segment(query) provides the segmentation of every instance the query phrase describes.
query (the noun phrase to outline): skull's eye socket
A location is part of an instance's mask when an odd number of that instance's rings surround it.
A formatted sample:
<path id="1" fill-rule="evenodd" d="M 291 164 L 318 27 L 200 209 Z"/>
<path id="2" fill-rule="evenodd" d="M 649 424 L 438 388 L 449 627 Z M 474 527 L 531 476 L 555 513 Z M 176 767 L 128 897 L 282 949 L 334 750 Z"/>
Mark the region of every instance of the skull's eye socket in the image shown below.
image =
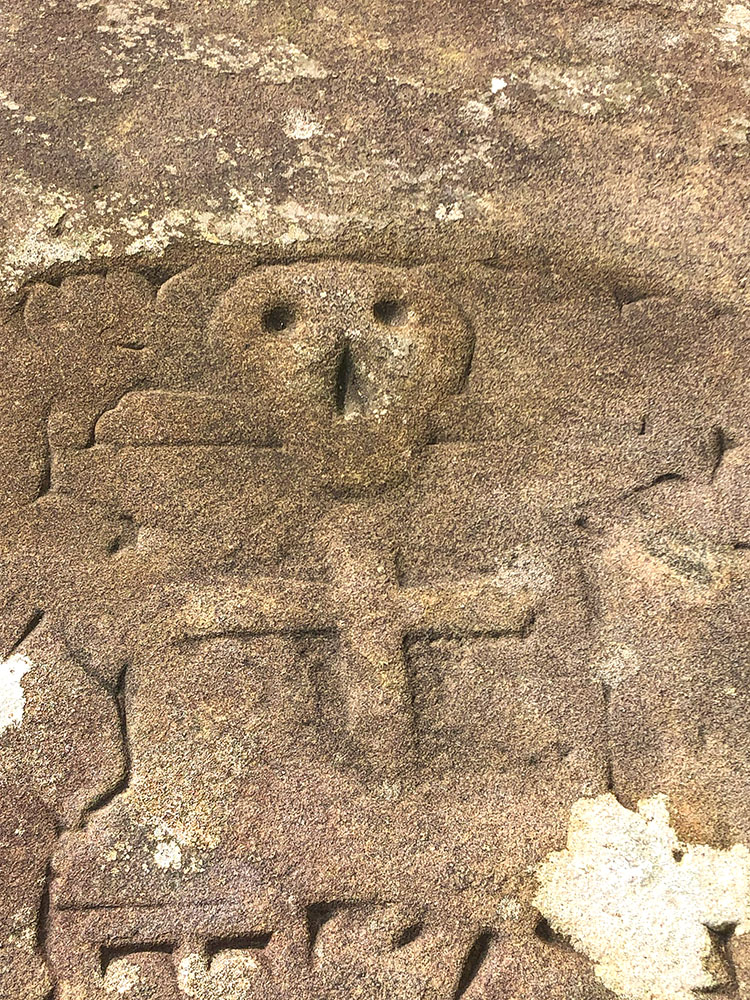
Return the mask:
<path id="1" fill-rule="evenodd" d="M 285 330 L 292 326 L 295 320 L 295 314 L 291 307 L 285 304 L 279 304 L 268 309 L 262 314 L 261 321 L 264 331 L 271 333 L 280 332 Z"/>
<path id="2" fill-rule="evenodd" d="M 374 316 L 377 321 L 386 325 L 400 325 L 406 320 L 407 314 L 407 309 L 405 303 L 395 298 L 385 297 L 376 301 L 373 306 L 373 312 Z"/>

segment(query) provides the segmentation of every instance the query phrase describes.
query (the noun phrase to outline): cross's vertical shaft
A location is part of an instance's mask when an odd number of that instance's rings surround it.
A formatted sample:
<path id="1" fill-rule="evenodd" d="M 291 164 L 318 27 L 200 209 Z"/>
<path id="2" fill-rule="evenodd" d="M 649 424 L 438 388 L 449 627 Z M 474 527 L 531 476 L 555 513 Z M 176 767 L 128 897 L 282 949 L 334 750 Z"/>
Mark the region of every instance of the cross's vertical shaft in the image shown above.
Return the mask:
<path id="1" fill-rule="evenodd" d="M 403 647 L 403 630 L 399 621 L 398 585 L 391 546 L 381 538 L 372 537 L 363 525 L 351 522 L 344 525 L 328 551 L 333 579 L 332 607 L 336 616 L 340 639 L 340 666 L 346 706 L 346 730 L 370 770 L 395 777 L 412 761 L 414 750 L 414 732 L 411 696 Z"/>

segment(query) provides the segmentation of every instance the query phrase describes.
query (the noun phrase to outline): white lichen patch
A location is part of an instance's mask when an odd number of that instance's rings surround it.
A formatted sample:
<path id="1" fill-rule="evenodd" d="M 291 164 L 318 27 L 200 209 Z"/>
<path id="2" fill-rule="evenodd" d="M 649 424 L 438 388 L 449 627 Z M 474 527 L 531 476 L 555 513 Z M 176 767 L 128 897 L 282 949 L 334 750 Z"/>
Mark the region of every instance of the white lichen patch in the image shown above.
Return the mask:
<path id="1" fill-rule="evenodd" d="M 722 41 L 731 45 L 735 45 L 750 38 L 750 7 L 743 4 L 734 3 L 726 6 L 716 34 Z"/>
<path id="2" fill-rule="evenodd" d="M 477 100 L 469 100 L 463 107 L 460 112 L 461 118 L 469 124 L 475 127 L 481 127 L 490 123 L 493 117 L 493 108 L 482 102 Z"/>
<path id="3" fill-rule="evenodd" d="M 139 967 L 131 962 L 126 957 L 112 960 L 108 966 L 103 979 L 103 987 L 106 992 L 117 995 L 126 995 L 140 984 L 140 972 Z"/>
<path id="4" fill-rule="evenodd" d="M 25 704 L 25 696 L 22 684 L 23 677 L 31 670 L 34 664 L 27 656 L 15 654 L 0 662 L 0 735 L 10 728 L 21 726 Z"/>
<path id="5" fill-rule="evenodd" d="M 179 818 L 174 808 L 179 798 L 178 789 L 173 785 L 172 790 L 176 796 L 170 804 L 170 816 L 168 820 L 155 814 L 155 810 L 164 807 L 163 787 L 157 783 L 150 790 L 143 786 L 138 786 L 136 808 L 141 813 L 140 823 L 144 829 L 148 855 L 143 861 L 144 868 L 154 868 L 166 873 L 182 873 L 189 876 L 204 870 L 206 852 L 214 850 L 220 841 L 221 830 L 209 821 L 214 818 L 212 809 L 205 810 L 181 809 Z M 194 791 L 192 780 L 188 791 Z"/>
<path id="6" fill-rule="evenodd" d="M 112 61 L 110 88 L 119 93 L 126 89 L 129 79 L 122 81 L 126 67 L 139 73 L 142 69 L 144 61 L 156 57 L 184 63 L 193 63 L 223 74 L 237 74 L 253 71 L 264 81 L 272 83 L 289 83 L 298 78 L 319 80 L 327 76 L 326 69 L 283 36 L 260 48 L 254 48 L 246 38 L 221 32 L 203 32 L 194 30 L 190 24 L 169 18 L 169 4 L 163 0 L 110 0 L 100 5 L 98 0 L 91 4 L 86 0 L 82 6 L 95 6 L 101 9 L 101 21 L 97 27 L 102 49 Z"/>
<path id="7" fill-rule="evenodd" d="M 181 871 L 183 867 L 183 848 L 187 846 L 185 837 L 162 822 L 158 822 L 155 827 L 153 833 L 154 846 L 153 851 L 153 861 L 156 867 L 166 870 Z"/>
<path id="8" fill-rule="evenodd" d="M 0 947 L 16 949 L 27 954 L 32 954 L 36 948 L 37 922 L 38 917 L 36 907 L 30 905 L 26 905 L 12 915 L 7 934 L 1 942 Z"/>
<path id="9" fill-rule="evenodd" d="M 459 221 L 464 218 L 464 214 L 460 206 L 455 203 L 449 204 L 439 203 L 434 213 L 436 219 L 441 222 L 454 222 Z"/>
<path id="10" fill-rule="evenodd" d="M 307 140 L 323 133 L 323 126 L 311 115 L 308 112 L 300 110 L 293 110 L 287 116 L 283 128 L 286 135 L 291 138 L 297 140 Z"/>
<path id="11" fill-rule="evenodd" d="M 228 186 L 226 194 L 231 206 L 225 210 L 172 209 L 159 214 L 153 205 L 137 206 L 130 204 L 130 211 L 123 212 L 125 197 L 115 192 L 88 207 L 83 196 L 55 188 L 42 189 L 19 171 L 14 186 L 8 185 L 5 191 L 9 217 L 16 220 L 9 230 L 3 259 L 0 263 L 0 287 L 13 291 L 31 274 L 56 263 L 87 260 L 112 253 L 114 245 L 122 246 L 124 236 L 133 237 L 121 250 L 129 256 L 143 252 L 162 252 L 173 243 L 189 236 L 214 244 L 250 243 L 270 238 L 282 246 L 306 241 L 314 237 L 333 238 L 352 224 L 370 221 L 360 213 L 325 213 L 290 200 L 275 205 L 257 193 Z"/>
<path id="12" fill-rule="evenodd" d="M 210 962 L 204 954 L 193 952 L 184 956 L 177 967 L 177 980 L 182 995 L 200 1000 L 244 1000 L 251 995 L 255 996 L 259 986 L 259 979 L 264 976 L 264 970 L 253 952 L 236 949 L 229 949 L 217 953 Z"/>
<path id="13" fill-rule="evenodd" d="M 604 684 L 610 688 L 616 688 L 624 681 L 638 673 L 640 668 L 640 662 L 637 650 L 625 643 L 614 643 L 607 646 L 594 661 L 592 665 L 592 678 Z"/>
<path id="14" fill-rule="evenodd" d="M 20 106 L 17 102 L 13 100 L 7 92 L 0 90 L 0 106 L 6 110 L 15 112 L 20 110 Z"/>
<path id="15" fill-rule="evenodd" d="M 742 844 L 727 850 L 681 843 L 670 825 L 666 797 L 659 796 L 639 802 L 636 812 L 623 808 L 612 794 L 577 801 L 572 810 L 566 850 L 552 854 L 537 868 L 538 890 L 534 903 L 555 932 L 563 935 L 595 964 L 596 973 L 607 988 L 627 1000 L 694 1000 L 696 991 L 716 990 L 729 979 L 715 933 L 745 933 L 750 927 L 750 851 Z"/>
<path id="16" fill-rule="evenodd" d="M 515 896 L 507 896 L 501 898 L 496 911 L 498 915 L 502 920 L 509 921 L 516 921 L 520 918 L 522 911 L 521 903 Z"/>
<path id="17" fill-rule="evenodd" d="M 284 37 L 280 37 L 271 45 L 267 47 L 262 51 L 258 69 L 258 75 L 263 82 L 283 84 L 290 83 L 297 79 L 322 80 L 328 76 L 327 71 L 314 59 L 305 53 Z"/>
<path id="18" fill-rule="evenodd" d="M 92 225 L 84 210 L 82 197 L 60 188 L 42 188 L 22 171 L 18 171 L 12 183 L 8 183 L 4 191 L 7 218 L 15 220 L 8 230 L 3 260 L 0 264 L 0 283 L 13 290 L 24 275 L 53 263 L 85 259 L 105 247 L 105 236 L 100 221 Z"/>
<path id="19" fill-rule="evenodd" d="M 171 869 L 178 870 L 182 870 L 182 852 L 179 844 L 175 841 L 162 841 L 157 844 L 154 850 L 154 862 L 156 866 L 165 870 Z"/>
<path id="20" fill-rule="evenodd" d="M 569 66 L 546 62 L 530 63 L 527 70 L 519 73 L 517 78 L 524 79 L 533 89 L 538 100 L 561 111 L 587 118 L 620 114 L 637 107 L 641 110 L 649 110 L 654 101 L 668 96 L 674 92 L 687 89 L 683 82 L 670 73 L 659 74 L 651 73 L 631 78 L 624 75 L 620 65 L 591 65 Z M 511 81 L 517 77 L 511 74 Z"/>

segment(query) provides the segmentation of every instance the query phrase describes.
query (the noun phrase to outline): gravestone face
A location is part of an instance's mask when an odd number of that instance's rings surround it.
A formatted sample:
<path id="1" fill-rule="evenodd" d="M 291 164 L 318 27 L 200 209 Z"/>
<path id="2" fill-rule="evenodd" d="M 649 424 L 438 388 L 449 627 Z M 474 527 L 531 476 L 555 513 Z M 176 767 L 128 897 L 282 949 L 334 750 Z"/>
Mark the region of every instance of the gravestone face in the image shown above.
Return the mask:
<path id="1" fill-rule="evenodd" d="M 544 269 L 498 270 L 479 265 L 399 267 L 333 259 L 254 267 L 204 250 L 193 265 L 158 284 L 131 269 L 35 284 L 8 328 L 3 616 L 6 698 L 0 753 L 7 796 L 1 823 L 7 850 L 3 982 L 7 995 L 89 1000 L 111 996 L 232 1000 L 272 997 L 468 998 L 607 995 L 588 963 L 535 905 L 536 866 L 560 846 L 575 802 L 613 794 L 629 809 L 646 796 L 666 794 L 680 836 L 726 848 L 746 837 L 750 826 L 747 700 L 747 507 L 744 490 L 743 356 L 735 321 L 664 297 L 623 306 L 606 286 Z M 710 987 L 733 975 L 719 932 L 710 942 Z"/>

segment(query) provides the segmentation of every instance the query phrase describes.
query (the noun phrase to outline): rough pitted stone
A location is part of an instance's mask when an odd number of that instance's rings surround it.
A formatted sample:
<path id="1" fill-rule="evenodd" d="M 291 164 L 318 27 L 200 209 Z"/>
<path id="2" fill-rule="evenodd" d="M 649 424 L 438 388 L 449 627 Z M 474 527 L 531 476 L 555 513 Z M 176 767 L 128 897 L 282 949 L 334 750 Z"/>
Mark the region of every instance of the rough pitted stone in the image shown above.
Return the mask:
<path id="1" fill-rule="evenodd" d="M 750 8 L 712 3 L 295 5 L 48 1 L 10 5 L 0 32 L 0 107 L 5 115 L 0 400 L 0 990 L 2 1000 L 350 1000 L 688 1000 L 696 991 L 750 998 L 750 560 L 746 151 Z"/>

